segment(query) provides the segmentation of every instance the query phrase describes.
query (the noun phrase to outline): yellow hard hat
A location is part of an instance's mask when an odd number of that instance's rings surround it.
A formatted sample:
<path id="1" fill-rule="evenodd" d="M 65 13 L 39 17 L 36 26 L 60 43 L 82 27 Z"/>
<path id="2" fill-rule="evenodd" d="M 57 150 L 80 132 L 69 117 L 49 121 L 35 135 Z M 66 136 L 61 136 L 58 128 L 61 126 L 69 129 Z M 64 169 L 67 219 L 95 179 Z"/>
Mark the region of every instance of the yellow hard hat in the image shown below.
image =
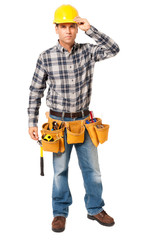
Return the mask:
<path id="1" fill-rule="evenodd" d="M 70 5 L 63 5 L 61 6 L 60 7 L 56 9 L 54 16 L 54 20 L 53 23 L 58 23 L 56 24 L 63 23 L 76 23 L 76 22 L 72 20 L 77 16 L 78 16 L 78 12 L 75 8 Z"/>

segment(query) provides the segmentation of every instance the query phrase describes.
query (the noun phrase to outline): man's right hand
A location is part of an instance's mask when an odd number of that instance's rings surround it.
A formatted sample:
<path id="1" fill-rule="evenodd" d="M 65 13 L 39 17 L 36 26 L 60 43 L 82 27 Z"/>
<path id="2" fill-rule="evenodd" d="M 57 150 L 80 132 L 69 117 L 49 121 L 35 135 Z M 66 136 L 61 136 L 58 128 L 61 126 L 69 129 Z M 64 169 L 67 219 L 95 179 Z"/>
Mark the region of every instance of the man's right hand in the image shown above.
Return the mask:
<path id="1" fill-rule="evenodd" d="M 29 133 L 30 137 L 34 140 L 38 140 L 39 139 L 38 132 L 38 127 L 29 127 Z"/>
<path id="2" fill-rule="evenodd" d="M 78 16 L 73 19 L 73 20 L 77 22 L 78 26 L 81 30 L 85 31 L 89 30 L 91 26 L 90 25 L 90 24 L 87 19 L 79 17 L 80 16 Z"/>

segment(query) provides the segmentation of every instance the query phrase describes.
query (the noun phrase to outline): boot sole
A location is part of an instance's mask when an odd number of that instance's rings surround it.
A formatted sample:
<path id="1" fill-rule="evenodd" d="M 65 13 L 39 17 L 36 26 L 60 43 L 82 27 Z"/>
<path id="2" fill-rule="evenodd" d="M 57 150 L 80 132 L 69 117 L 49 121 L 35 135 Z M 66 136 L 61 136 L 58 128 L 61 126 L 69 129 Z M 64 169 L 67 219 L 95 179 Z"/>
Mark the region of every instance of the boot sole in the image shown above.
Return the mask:
<path id="1" fill-rule="evenodd" d="M 66 228 L 56 229 L 52 228 L 52 231 L 57 232 L 63 232 L 65 229 Z"/>
<path id="2" fill-rule="evenodd" d="M 108 224 L 109 223 L 104 223 L 100 221 L 93 216 L 89 215 L 87 215 L 87 218 L 91 220 L 96 220 L 99 224 L 110 227 L 111 225 L 112 227 L 115 223 L 115 222 Z"/>

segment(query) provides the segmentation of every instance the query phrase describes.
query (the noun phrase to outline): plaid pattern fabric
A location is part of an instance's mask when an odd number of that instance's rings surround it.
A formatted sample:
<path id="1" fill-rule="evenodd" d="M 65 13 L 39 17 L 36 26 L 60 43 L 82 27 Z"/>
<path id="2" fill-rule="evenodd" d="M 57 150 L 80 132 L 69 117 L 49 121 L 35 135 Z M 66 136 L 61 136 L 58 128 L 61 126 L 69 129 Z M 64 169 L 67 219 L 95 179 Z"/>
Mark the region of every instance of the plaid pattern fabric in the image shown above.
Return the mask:
<path id="1" fill-rule="evenodd" d="M 59 44 L 59 42 L 53 47 L 41 53 L 39 56 L 34 74 L 30 88 L 29 105 L 28 109 L 29 121 L 29 127 L 37 126 L 38 121 L 39 109 L 41 103 L 41 99 L 44 95 L 44 91 L 46 88 L 46 84 L 48 84 L 48 91 L 46 101 L 47 106 L 51 109 L 56 111 L 65 112 L 77 112 L 86 109 L 88 109 L 90 102 L 92 88 L 92 84 L 93 74 L 95 62 L 109 58 L 116 55 L 119 51 L 119 47 L 111 38 L 107 36 L 103 33 L 99 32 L 95 27 L 91 26 L 89 30 L 85 32 L 88 36 L 95 40 L 97 44 L 81 44 L 75 43 L 70 53 Z"/>

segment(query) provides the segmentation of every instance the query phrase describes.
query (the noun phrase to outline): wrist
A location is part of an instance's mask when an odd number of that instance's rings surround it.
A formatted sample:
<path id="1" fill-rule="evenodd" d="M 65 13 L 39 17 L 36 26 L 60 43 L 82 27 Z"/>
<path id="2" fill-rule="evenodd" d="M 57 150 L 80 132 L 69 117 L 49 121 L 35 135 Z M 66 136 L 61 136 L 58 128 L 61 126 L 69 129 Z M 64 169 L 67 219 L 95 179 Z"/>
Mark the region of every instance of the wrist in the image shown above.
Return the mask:
<path id="1" fill-rule="evenodd" d="M 89 25 L 85 30 L 86 33 L 91 27 L 91 25 Z"/>
<path id="2" fill-rule="evenodd" d="M 87 34 L 88 36 L 92 36 L 95 28 L 91 25 L 90 24 L 90 28 L 84 33 Z"/>

